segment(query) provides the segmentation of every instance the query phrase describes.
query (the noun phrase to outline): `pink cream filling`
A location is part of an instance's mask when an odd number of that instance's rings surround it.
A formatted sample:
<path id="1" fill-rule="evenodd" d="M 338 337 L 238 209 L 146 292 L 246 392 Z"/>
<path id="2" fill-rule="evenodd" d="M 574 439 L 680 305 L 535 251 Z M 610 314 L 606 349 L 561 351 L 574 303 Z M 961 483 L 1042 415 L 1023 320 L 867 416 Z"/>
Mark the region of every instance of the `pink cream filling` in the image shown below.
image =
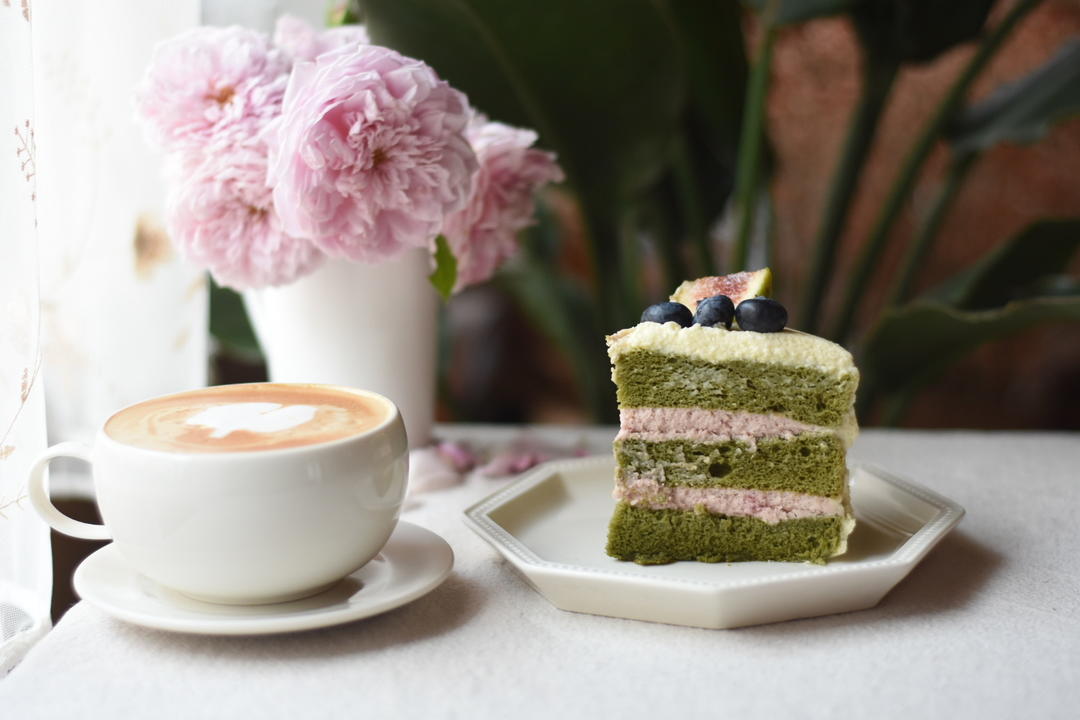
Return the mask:
<path id="1" fill-rule="evenodd" d="M 759 439 L 789 439 L 806 432 L 827 432 L 826 428 L 802 423 L 780 415 L 763 414 L 692 408 L 647 407 L 643 408 L 625 408 L 620 410 L 620 431 L 616 439 L 631 438 L 654 442 L 672 439 L 689 439 L 710 442 L 744 441 L 752 445 Z"/>
<path id="2" fill-rule="evenodd" d="M 844 508 L 839 499 L 793 492 L 730 488 L 706 488 L 679 486 L 664 486 L 649 477 L 631 475 L 617 481 L 613 496 L 617 500 L 625 501 L 632 505 L 655 509 L 693 510 L 700 506 L 712 514 L 754 517 L 770 524 L 792 519 L 837 516 L 844 515 Z"/>

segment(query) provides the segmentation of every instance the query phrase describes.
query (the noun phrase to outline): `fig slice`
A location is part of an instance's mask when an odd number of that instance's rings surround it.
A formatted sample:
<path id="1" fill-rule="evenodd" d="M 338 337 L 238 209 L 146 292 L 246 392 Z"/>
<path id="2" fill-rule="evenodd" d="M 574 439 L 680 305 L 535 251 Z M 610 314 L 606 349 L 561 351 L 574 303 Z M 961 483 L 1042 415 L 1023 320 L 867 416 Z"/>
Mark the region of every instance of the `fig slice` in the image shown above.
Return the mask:
<path id="1" fill-rule="evenodd" d="M 756 271 L 745 271 L 722 276 L 709 276 L 683 282 L 670 297 L 671 301 L 680 303 L 688 307 L 692 313 L 696 311 L 697 304 L 702 300 L 717 295 L 727 295 L 736 306 L 744 300 L 759 296 L 768 296 L 771 291 L 772 280 L 770 268 L 764 268 Z"/>

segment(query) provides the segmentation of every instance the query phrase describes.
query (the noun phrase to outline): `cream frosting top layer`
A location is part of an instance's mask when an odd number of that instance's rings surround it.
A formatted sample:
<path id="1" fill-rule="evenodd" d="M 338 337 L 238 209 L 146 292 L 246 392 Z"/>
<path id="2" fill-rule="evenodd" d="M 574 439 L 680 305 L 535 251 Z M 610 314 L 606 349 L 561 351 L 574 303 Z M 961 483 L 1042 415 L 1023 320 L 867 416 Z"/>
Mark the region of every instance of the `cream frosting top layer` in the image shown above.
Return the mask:
<path id="1" fill-rule="evenodd" d="M 696 325 L 684 329 L 674 322 L 663 323 L 643 322 L 632 328 L 622 330 L 607 338 L 610 359 L 614 362 L 624 353 L 645 350 L 666 354 L 682 355 L 708 363 L 720 363 L 740 360 L 799 367 L 812 367 L 830 375 L 843 376 L 858 373 L 851 354 L 841 346 L 819 337 L 790 329 L 775 333 L 762 333 Z"/>

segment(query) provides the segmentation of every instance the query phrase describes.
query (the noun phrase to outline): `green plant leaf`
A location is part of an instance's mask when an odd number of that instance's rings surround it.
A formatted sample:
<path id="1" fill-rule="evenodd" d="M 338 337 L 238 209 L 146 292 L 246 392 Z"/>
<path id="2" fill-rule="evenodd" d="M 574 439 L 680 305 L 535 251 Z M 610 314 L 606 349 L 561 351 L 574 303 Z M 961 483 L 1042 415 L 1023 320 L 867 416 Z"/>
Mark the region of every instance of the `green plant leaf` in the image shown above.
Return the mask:
<path id="1" fill-rule="evenodd" d="M 1060 274 L 1043 277 L 1027 286 L 1023 291 L 1027 297 L 1065 297 L 1075 295 L 1080 296 L 1080 278 L 1072 277 L 1067 275 Z"/>
<path id="2" fill-rule="evenodd" d="M 458 263 L 445 237 L 441 234 L 435 239 L 436 249 L 434 254 L 435 268 L 428 278 L 445 302 L 450 299 L 457 282 L 457 271 Z"/>
<path id="3" fill-rule="evenodd" d="M 262 357 L 261 349 L 247 315 L 241 295 L 230 289 L 222 287 L 211 279 L 209 303 L 210 308 L 209 319 L 209 328 L 211 336 L 216 339 L 223 351 L 250 361 L 256 361 Z"/>
<path id="4" fill-rule="evenodd" d="M 978 310 L 999 307 L 1010 301 L 1033 295 L 1051 294 L 1050 289 L 1040 290 L 1038 284 L 1066 269 L 1070 259 L 1080 247 L 1080 219 L 1056 219 L 1039 221 L 1030 225 L 1022 232 L 1002 244 L 947 282 L 928 293 L 926 297 L 965 310 Z"/>
<path id="5" fill-rule="evenodd" d="M 1044 297 L 1012 302 L 993 310 L 965 311 L 935 301 L 919 301 L 885 314 L 869 335 L 860 358 L 860 367 L 873 381 L 875 388 L 887 392 L 897 392 L 912 387 L 982 344 L 1047 322 L 1080 320 L 1080 296 L 1065 297 Z"/>
<path id="6" fill-rule="evenodd" d="M 849 9 L 855 4 L 857 0 L 742 0 L 743 4 L 761 13 L 765 13 L 768 9 L 770 4 L 774 5 L 772 23 L 775 27 L 802 22 L 819 17 L 823 17 L 838 14 Z"/>
<path id="7" fill-rule="evenodd" d="M 335 0 L 326 4 L 326 23 L 328 27 L 336 27 L 344 25 L 356 24 L 362 22 L 359 10 L 355 3 L 351 0 Z"/>
<path id="8" fill-rule="evenodd" d="M 571 185 L 605 214 L 653 183 L 666 165 L 671 139 L 683 110 L 685 86 L 679 48 L 667 13 L 653 0 L 551 0 L 541 3 L 494 0 L 361 0 L 365 23 L 372 40 L 428 62 L 450 83 L 467 94 L 472 105 L 497 120 L 538 130 L 541 144 L 557 152 Z"/>
<path id="9" fill-rule="evenodd" d="M 728 2 L 687 2 L 679 0 L 663 0 L 672 21 L 672 25 L 684 58 L 683 62 L 688 78 L 688 92 L 685 119 L 690 147 L 708 150 L 702 161 L 711 160 L 727 171 L 729 185 L 738 149 L 743 101 L 745 96 L 748 68 L 741 22 L 741 12 L 737 4 Z"/>
<path id="10" fill-rule="evenodd" d="M 860 361 L 873 389 L 894 393 L 909 390 L 979 345 L 1045 322 L 1080 319 L 1080 285 L 1074 279 L 1062 276 L 1080 244 L 1080 219 L 1061 219 L 1036 222 L 942 285 L 908 305 L 885 312 L 864 340 Z"/>
<path id="11" fill-rule="evenodd" d="M 932 61 L 946 51 L 958 45 L 975 39 L 981 32 L 994 0 L 877 0 L 861 0 L 853 4 L 852 13 L 861 43 L 870 55 L 900 63 L 922 63 Z"/>
<path id="12" fill-rule="evenodd" d="M 596 306 L 582 282 L 559 268 L 561 233 L 553 214 L 541 203 L 538 207 L 538 223 L 526 230 L 527 237 L 521 253 L 494 278 L 512 296 L 538 329 L 554 343 L 570 363 L 584 404 L 596 422 L 617 422 L 616 405 L 604 337 Z"/>
<path id="13" fill-rule="evenodd" d="M 955 152 L 964 153 L 984 150 L 1000 142 L 1029 143 L 1041 139 L 1055 123 L 1080 111 L 1080 40 L 1069 41 L 1047 62 L 1018 81 L 1001 87 L 986 98 L 963 111 L 948 129 L 947 135 Z"/>
<path id="14" fill-rule="evenodd" d="M 714 274 L 718 271 L 713 257 L 709 230 L 724 211 L 734 183 L 734 171 L 739 144 L 748 70 L 741 24 L 742 11 L 738 4 L 727 2 L 686 2 L 664 0 L 683 54 L 688 81 L 688 95 L 680 137 L 674 142 L 670 168 L 661 181 L 653 185 L 648 198 L 637 199 L 636 206 L 648 205 L 651 219 L 657 219 L 656 210 L 666 216 L 667 227 L 651 236 L 665 262 L 669 281 L 664 285 L 673 287 L 688 276 L 684 273 L 675 274 L 683 263 L 680 258 L 688 240 L 694 251 L 696 276 Z"/>

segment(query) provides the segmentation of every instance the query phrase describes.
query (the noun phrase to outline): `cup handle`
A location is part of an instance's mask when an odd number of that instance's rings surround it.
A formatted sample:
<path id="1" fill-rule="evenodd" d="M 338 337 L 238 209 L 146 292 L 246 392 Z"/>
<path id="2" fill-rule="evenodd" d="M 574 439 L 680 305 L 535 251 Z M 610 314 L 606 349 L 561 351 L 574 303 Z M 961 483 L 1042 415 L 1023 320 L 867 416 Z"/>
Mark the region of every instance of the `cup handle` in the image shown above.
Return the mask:
<path id="1" fill-rule="evenodd" d="M 89 446 L 76 442 L 64 442 L 47 449 L 35 461 L 29 472 L 27 491 L 31 504 L 39 515 L 55 530 L 74 537 L 89 540 L 111 540 L 111 535 L 104 525 L 87 523 L 75 520 L 63 514 L 52 504 L 46 484 L 46 471 L 50 460 L 59 457 L 71 457 L 91 463 L 91 452 Z"/>

